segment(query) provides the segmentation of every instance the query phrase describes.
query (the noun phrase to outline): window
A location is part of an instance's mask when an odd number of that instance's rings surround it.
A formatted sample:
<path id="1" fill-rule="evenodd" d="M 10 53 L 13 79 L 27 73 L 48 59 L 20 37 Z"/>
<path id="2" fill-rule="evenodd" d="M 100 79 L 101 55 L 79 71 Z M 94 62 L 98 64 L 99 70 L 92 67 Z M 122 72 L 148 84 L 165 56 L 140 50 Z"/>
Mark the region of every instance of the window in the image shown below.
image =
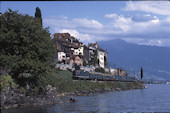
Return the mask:
<path id="1" fill-rule="evenodd" d="M 100 55 L 103 55 L 103 53 L 100 53 Z"/>

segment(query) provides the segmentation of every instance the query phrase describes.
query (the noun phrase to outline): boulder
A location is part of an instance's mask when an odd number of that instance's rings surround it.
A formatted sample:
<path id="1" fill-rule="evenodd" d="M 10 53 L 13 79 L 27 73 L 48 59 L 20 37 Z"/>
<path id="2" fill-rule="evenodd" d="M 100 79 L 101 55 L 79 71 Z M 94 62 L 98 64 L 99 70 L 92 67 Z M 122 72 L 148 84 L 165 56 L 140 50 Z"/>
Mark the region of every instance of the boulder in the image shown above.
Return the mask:
<path id="1" fill-rule="evenodd" d="M 71 98 L 70 97 L 69 102 L 77 102 L 77 99 L 73 98 Z"/>
<path id="2" fill-rule="evenodd" d="M 117 91 L 121 91 L 121 88 L 116 88 Z"/>

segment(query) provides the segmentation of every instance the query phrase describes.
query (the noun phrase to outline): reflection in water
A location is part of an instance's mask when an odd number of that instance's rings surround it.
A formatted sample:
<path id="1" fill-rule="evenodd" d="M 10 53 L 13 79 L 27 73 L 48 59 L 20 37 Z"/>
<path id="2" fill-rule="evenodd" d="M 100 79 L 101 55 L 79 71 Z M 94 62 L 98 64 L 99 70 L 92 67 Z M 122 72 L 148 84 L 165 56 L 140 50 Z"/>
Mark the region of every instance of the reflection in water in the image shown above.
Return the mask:
<path id="1" fill-rule="evenodd" d="M 54 105 L 45 106 L 41 106 L 27 107 L 11 109 L 7 110 L 3 110 L 2 113 L 46 113 L 65 112 L 169 112 L 170 110 L 170 85 L 148 85 L 148 88 L 146 89 L 130 90 L 126 91 L 114 92 L 110 92 L 98 94 L 95 94 L 91 96 L 79 96 L 74 98 L 77 98 L 78 102 L 73 103 L 69 103 L 67 102 Z M 69 97 L 64 97 L 61 99 L 65 101 L 69 99 Z"/>

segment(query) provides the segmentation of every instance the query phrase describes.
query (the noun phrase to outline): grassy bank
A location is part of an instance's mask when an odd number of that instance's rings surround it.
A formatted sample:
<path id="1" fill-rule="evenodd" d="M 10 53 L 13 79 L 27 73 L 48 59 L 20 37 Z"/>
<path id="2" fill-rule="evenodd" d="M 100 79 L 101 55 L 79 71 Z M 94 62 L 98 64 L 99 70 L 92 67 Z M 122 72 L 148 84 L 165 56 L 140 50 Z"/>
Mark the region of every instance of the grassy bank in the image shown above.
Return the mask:
<path id="1" fill-rule="evenodd" d="M 52 85 L 56 87 L 56 88 L 59 93 L 68 92 L 80 91 L 87 90 L 101 89 L 108 88 L 119 88 L 123 90 L 130 89 L 143 88 L 143 83 L 137 82 L 123 82 L 113 81 L 115 82 L 111 81 L 99 82 L 94 82 L 87 80 L 72 80 L 72 73 L 68 71 L 57 71 L 57 73 L 53 73 L 52 76 L 53 80 Z"/>
<path id="2" fill-rule="evenodd" d="M 110 81 L 98 81 L 96 82 L 88 80 L 73 80 L 72 78 L 72 74 L 70 71 L 56 70 L 56 72 L 51 75 L 47 76 L 46 78 L 42 78 L 43 83 L 49 84 L 56 88 L 57 92 L 61 93 L 68 92 L 83 91 L 94 90 L 96 89 L 101 90 L 107 88 L 113 88 L 111 89 L 120 88 L 121 90 L 134 89 L 139 88 L 143 88 L 143 83 L 137 82 L 128 82 Z M 0 76 L 1 90 L 2 91 L 6 91 L 10 85 L 13 89 L 16 85 L 15 83 L 9 74 L 5 76 Z M 25 87 L 19 87 L 19 92 L 30 96 L 35 96 L 39 95 L 39 91 L 38 87 L 36 87 L 33 89 L 28 89 Z M 45 87 L 42 88 L 46 89 Z"/>

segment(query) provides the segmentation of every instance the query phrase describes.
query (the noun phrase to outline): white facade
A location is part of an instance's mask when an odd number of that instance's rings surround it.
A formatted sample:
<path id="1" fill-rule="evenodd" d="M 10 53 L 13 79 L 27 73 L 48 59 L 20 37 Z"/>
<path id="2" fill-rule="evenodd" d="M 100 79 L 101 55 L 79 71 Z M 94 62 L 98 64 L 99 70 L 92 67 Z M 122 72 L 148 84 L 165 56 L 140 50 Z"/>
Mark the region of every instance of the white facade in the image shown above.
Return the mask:
<path id="1" fill-rule="evenodd" d="M 114 69 L 110 68 L 110 71 L 112 75 L 117 75 L 118 71 L 117 73 L 117 69 Z"/>
<path id="2" fill-rule="evenodd" d="M 77 55 L 81 55 L 79 54 L 84 55 L 84 52 L 83 54 L 84 47 L 81 47 L 77 49 L 74 49 L 74 53 L 72 54 Z"/>
<path id="3" fill-rule="evenodd" d="M 66 60 L 66 54 L 63 52 L 58 52 L 58 61 Z"/>
<path id="4" fill-rule="evenodd" d="M 99 65 L 100 67 L 104 68 L 104 60 L 105 52 L 99 51 L 98 52 Z"/>
<path id="5" fill-rule="evenodd" d="M 110 72 L 110 69 L 108 68 L 104 68 L 105 72 Z"/>
<path id="6" fill-rule="evenodd" d="M 79 49 L 80 50 L 80 54 L 83 55 L 84 55 L 84 50 L 83 52 L 84 48 L 82 45 Z"/>
<path id="7" fill-rule="evenodd" d="M 76 55 L 79 55 L 80 51 L 79 49 L 74 49 L 74 53 L 72 54 Z"/>

